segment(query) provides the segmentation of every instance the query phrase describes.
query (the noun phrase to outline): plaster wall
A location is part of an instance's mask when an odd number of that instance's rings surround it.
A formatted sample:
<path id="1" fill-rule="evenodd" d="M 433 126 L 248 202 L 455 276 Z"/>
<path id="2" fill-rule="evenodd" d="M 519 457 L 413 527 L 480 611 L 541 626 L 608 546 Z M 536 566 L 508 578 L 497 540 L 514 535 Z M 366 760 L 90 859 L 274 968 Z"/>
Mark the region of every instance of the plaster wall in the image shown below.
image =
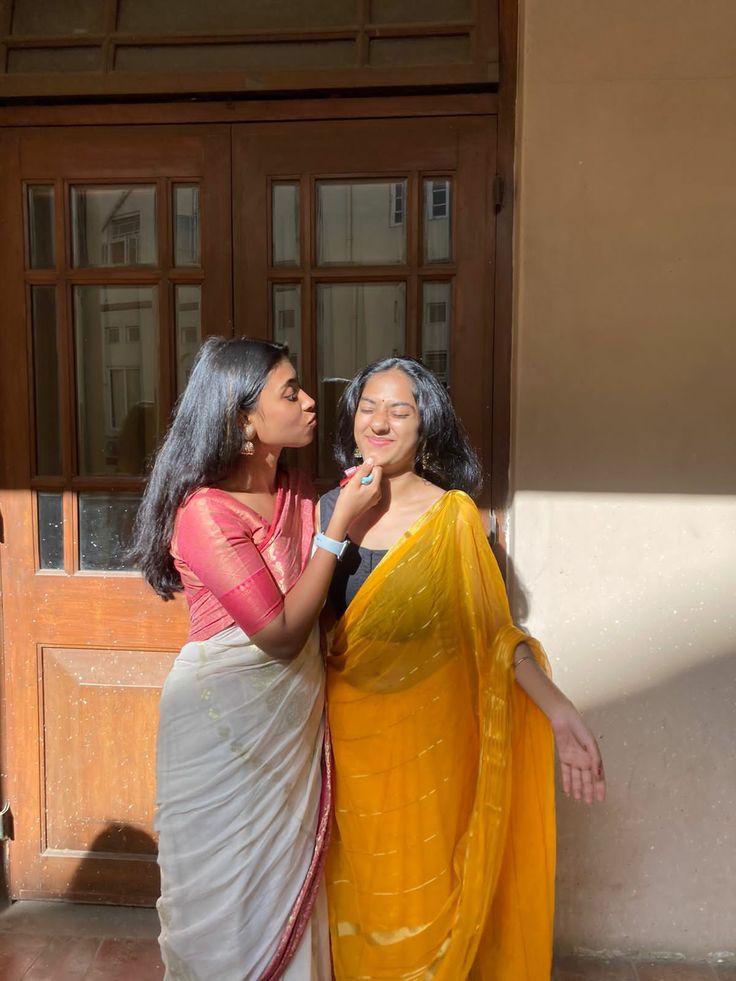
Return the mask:
<path id="1" fill-rule="evenodd" d="M 586 713 L 600 739 L 610 783 L 609 799 L 601 809 L 559 801 L 558 948 L 736 957 L 736 304 L 736 7 L 731 0 L 557 0 L 523 0 L 520 12 L 520 71 L 517 134 L 514 378 L 510 536 L 513 600 L 518 617 L 547 645 L 560 684 Z"/>

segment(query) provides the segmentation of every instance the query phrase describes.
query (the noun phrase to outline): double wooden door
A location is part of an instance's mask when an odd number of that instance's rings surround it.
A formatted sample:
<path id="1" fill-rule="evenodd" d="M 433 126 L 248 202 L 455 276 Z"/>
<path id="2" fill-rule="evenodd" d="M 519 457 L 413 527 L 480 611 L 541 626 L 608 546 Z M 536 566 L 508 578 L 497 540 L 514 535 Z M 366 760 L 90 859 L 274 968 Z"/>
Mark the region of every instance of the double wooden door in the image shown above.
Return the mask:
<path id="1" fill-rule="evenodd" d="M 0 490 L 3 657 L 2 800 L 11 804 L 13 839 L 7 844 L 10 896 L 150 904 L 158 891 L 153 823 L 155 743 L 158 691 L 187 630 L 184 603 L 162 603 L 129 566 L 125 551 L 146 468 L 204 335 L 237 333 L 287 341 L 305 385 L 319 399 L 320 437 L 301 462 L 324 485 L 334 477 L 329 448 L 335 403 L 348 377 L 369 360 L 397 353 L 420 354 L 448 385 L 477 447 L 487 448 L 490 417 L 493 257 L 492 179 L 495 172 L 495 118 L 476 117 L 178 126 L 121 126 L 3 131 L 0 152 L 4 316 L 0 331 L 0 434 L 3 452 Z"/>

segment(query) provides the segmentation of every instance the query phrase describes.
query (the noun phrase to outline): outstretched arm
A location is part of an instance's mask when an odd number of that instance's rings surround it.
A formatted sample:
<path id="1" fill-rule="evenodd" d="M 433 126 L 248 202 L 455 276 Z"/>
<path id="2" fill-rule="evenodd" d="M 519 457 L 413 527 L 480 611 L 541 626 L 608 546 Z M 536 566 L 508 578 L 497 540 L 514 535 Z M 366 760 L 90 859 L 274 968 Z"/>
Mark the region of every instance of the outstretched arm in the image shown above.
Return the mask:
<path id="1" fill-rule="evenodd" d="M 527 644 L 521 643 L 516 648 L 514 656 L 515 675 L 517 682 L 531 699 L 549 719 L 554 735 L 561 769 L 563 789 L 566 794 L 590 804 L 605 799 L 605 776 L 600 752 L 594 736 L 573 704 L 542 670 Z"/>

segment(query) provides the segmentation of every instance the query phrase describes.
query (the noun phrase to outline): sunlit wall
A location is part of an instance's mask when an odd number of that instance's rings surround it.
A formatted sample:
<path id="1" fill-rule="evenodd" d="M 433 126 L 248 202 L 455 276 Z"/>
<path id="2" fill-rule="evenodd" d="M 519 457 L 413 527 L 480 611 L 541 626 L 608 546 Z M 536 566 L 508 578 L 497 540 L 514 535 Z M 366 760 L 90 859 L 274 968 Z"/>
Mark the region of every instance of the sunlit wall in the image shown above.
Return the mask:
<path id="1" fill-rule="evenodd" d="M 736 8 L 729 0 L 618 0 L 614 2 L 524 0 L 520 14 L 520 80 L 517 125 L 516 290 L 510 547 L 515 607 L 550 651 L 556 677 L 585 711 L 601 741 L 610 781 L 609 801 L 600 810 L 559 802 L 558 947 L 565 949 L 671 952 L 694 956 L 736 954 L 736 384 Z"/>

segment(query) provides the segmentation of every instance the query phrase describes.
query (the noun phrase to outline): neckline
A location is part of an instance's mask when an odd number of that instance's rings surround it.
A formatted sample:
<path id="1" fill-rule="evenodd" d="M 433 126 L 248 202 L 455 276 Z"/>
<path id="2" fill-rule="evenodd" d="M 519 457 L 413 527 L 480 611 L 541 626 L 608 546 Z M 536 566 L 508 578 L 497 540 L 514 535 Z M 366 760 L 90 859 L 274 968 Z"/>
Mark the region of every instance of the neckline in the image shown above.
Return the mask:
<path id="1" fill-rule="evenodd" d="M 408 536 L 414 533 L 423 521 L 432 515 L 433 511 L 451 494 L 455 492 L 452 490 L 447 490 L 423 512 L 419 515 L 405 531 L 386 549 L 372 549 L 353 542 L 359 549 L 374 553 L 381 552 L 384 556 L 392 551 Z"/>
<path id="2" fill-rule="evenodd" d="M 283 504 L 288 476 L 285 471 L 279 470 L 276 476 L 276 497 L 272 521 L 268 522 L 258 511 L 241 501 L 230 492 L 221 488 L 210 486 L 200 488 L 209 492 L 214 492 L 224 496 L 238 507 L 246 511 L 257 519 L 265 531 L 265 538 L 259 547 L 265 547 L 270 541 L 279 522 L 283 508 Z"/>

